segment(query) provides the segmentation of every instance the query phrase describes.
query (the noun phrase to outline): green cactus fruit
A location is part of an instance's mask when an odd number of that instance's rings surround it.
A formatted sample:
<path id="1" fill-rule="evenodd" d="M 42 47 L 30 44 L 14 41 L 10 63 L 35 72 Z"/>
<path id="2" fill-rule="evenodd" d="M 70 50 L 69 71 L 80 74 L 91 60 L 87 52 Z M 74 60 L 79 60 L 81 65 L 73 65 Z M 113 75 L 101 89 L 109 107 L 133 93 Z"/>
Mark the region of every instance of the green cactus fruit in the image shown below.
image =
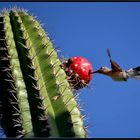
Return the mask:
<path id="1" fill-rule="evenodd" d="M 2 115 L 1 124 L 7 137 L 15 137 L 19 138 L 30 137 L 87 137 L 87 133 L 84 126 L 84 122 L 73 91 L 70 86 L 65 73 L 63 69 L 60 67 L 61 63 L 57 54 L 57 52 L 52 43 L 50 39 L 46 33 L 42 28 L 39 22 L 37 21 L 30 15 L 25 11 L 12 8 L 14 9 L 2 12 L 0 19 L 0 98 L 1 106 L 0 110 Z"/>

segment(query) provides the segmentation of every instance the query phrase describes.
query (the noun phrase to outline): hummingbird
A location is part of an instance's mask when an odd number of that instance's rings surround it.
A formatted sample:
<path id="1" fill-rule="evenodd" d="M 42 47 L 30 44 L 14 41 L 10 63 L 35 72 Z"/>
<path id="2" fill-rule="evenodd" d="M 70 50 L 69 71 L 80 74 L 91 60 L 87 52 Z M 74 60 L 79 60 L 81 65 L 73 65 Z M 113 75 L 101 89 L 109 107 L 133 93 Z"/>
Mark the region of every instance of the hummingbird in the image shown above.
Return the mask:
<path id="1" fill-rule="evenodd" d="M 92 72 L 93 74 L 96 73 L 102 74 L 110 77 L 111 78 L 113 79 L 111 80 L 118 81 L 126 81 L 130 78 L 136 78 L 134 79 L 140 80 L 140 66 L 133 68 L 127 69 L 129 70 L 124 70 L 119 66 L 121 65 L 117 64 L 114 60 L 112 60 L 111 54 L 109 48 L 107 48 L 107 53 L 110 61 L 111 67 L 111 69 L 107 67 L 106 66 L 102 67 L 96 71 Z"/>

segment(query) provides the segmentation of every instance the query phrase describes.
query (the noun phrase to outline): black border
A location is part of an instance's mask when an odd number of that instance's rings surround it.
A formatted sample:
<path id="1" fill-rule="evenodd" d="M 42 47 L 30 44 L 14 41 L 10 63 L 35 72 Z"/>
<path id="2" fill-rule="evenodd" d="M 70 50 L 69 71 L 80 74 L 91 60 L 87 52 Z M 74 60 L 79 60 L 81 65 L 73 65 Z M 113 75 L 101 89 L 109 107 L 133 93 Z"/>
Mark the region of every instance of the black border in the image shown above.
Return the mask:
<path id="1" fill-rule="evenodd" d="M 37 0 L 0 0 L 0 2 L 140 2 L 140 0 L 39 0 L 41 1 Z"/>
<path id="2" fill-rule="evenodd" d="M 6 3 L 11 2 L 84 2 L 82 3 L 87 2 L 106 2 L 104 3 L 109 2 L 140 2 L 140 0 L 0 0 L 0 2 L 8 2 Z M 81 140 L 92 139 L 90 140 L 94 139 L 92 140 L 108 139 L 117 139 L 115 140 L 122 139 L 127 139 L 125 140 L 132 139 L 140 139 L 140 138 L 62 138 L 64 137 L 58 138 L 46 138 L 40 137 L 36 138 L 37 137 L 33 138 L 20 138 L 24 140 L 24 139 L 27 140 L 50 140 L 48 139 L 53 140 L 74 140 L 72 139 L 77 140 Z M 17 138 L 0 138 L 0 140 L 14 140 Z"/>

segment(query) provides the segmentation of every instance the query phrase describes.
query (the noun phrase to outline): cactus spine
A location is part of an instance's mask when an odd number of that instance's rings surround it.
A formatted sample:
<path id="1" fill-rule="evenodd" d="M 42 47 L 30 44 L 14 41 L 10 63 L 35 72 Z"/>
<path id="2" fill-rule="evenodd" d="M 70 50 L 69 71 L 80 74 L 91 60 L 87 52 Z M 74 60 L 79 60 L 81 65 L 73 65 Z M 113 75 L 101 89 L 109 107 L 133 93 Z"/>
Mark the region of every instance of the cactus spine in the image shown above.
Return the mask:
<path id="1" fill-rule="evenodd" d="M 0 97 L 2 106 L 1 108 L 2 116 L 2 120 L 1 120 L 3 128 L 7 137 L 15 137 L 19 138 L 24 137 L 86 137 L 86 132 L 84 126 L 82 117 L 76 101 L 74 97 L 72 89 L 71 89 L 64 71 L 60 66 L 61 62 L 53 45 L 51 41 L 48 36 L 42 28 L 40 24 L 30 15 L 26 11 L 14 9 L 3 12 L 0 17 Z"/>

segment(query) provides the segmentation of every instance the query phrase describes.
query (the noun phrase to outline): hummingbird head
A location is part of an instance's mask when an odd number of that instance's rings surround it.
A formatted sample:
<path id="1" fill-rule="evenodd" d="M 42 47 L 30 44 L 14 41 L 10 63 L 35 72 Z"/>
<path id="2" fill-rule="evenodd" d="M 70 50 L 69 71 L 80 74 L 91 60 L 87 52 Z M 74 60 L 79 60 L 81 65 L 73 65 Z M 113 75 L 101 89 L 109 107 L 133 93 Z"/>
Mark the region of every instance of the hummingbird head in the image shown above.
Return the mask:
<path id="1" fill-rule="evenodd" d="M 107 67 L 101 67 L 101 68 L 94 72 L 92 73 L 98 73 L 105 74 L 109 72 L 111 70 Z"/>

